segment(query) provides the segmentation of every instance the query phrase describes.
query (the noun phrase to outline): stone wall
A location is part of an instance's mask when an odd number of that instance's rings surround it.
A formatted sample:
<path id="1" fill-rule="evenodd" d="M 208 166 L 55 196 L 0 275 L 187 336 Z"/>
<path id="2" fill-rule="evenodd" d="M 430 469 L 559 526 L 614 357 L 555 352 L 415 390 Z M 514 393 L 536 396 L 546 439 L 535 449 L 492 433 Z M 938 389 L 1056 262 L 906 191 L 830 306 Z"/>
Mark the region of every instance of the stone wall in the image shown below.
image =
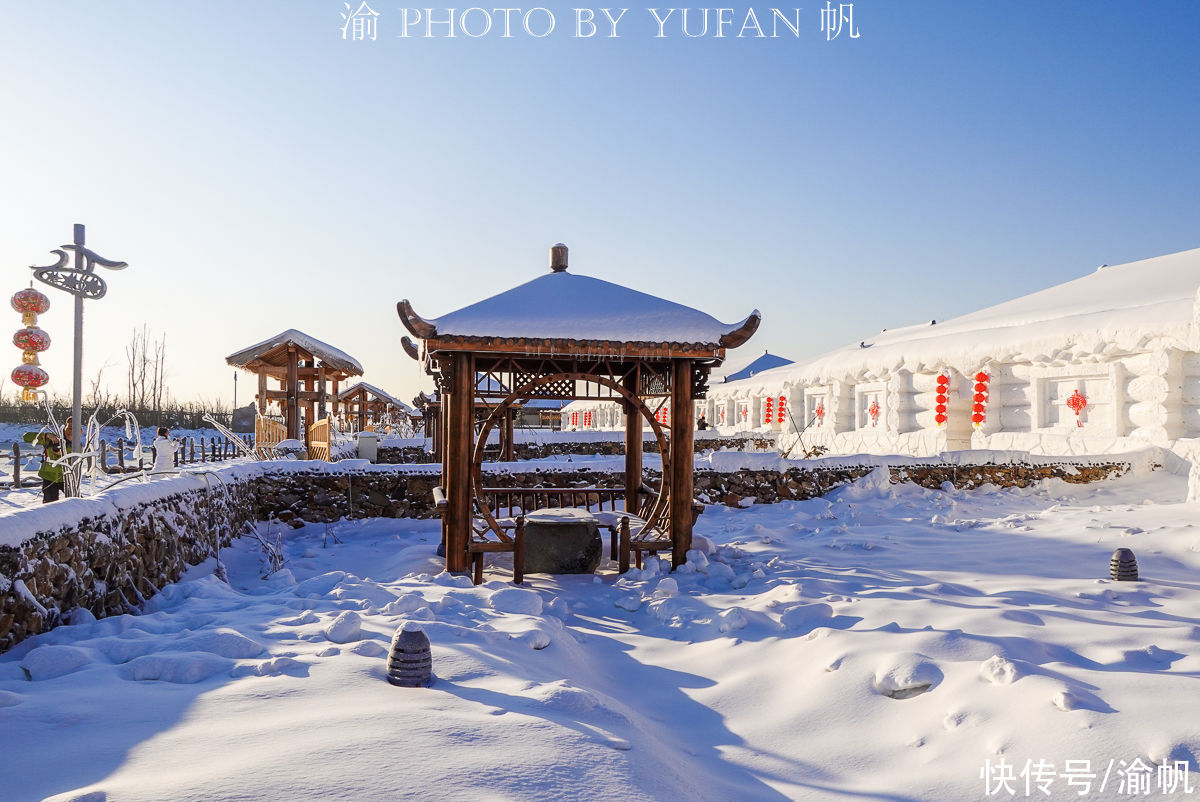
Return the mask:
<path id="1" fill-rule="evenodd" d="M 24 638 L 60 624 L 73 608 L 82 607 L 99 617 L 136 610 L 139 603 L 247 530 L 255 521 L 273 518 L 298 526 L 305 522 L 331 522 L 344 518 L 433 517 L 432 488 L 440 482 L 440 475 L 401 469 L 343 469 L 326 465 L 310 470 L 291 464 L 288 470 L 255 469 L 242 475 L 232 473 L 211 491 L 185 482 L 176 493 L 166 484 L 151 483 L 145 493 L 123 507 L 98 500 L 72 499 L 58 504 L 77 506 L 81 515 L 71 518 L 72 507 L 52 505 L 67 522 L 30 537 L 16 547 L 0 547 L 0 653 Z M 696 471 L 695 498 L 704 503 L 738 506 L 817 497 L 872 472 L 874 465 L 852 465 L 778 470 Z M 1079 484 L 1124 474 L 1131 464 L 1115 462 L 1099 464 L 989 465 L 914 464 L 887 467 L 892 482 L 913 482 L 929 488 L 972 488 L 987 483 L 999 486 L 1023 486 L 1052 477 Z M 622 487 L 624 474 L 577 469 L 572 471 L 530 471 L 484 475 L 487 487 Z M 12 522 L 37 510 L 5 516 Z M 648 471 L 652 484 L 660 477 Z"/>
<path id="2" fill-rule="evenodd" d="M 191 488 L 162 497 L 149 499 L 124 509 L 96 504 L 100 511 L 46 532 L 41 532 L 16 547 L 0 547 L 0 653 L 29 636 L 58 625 L 74 608 L 85 608 L 98 617 L 129 612 L 168 583 L 176 581 L 189 565 L 199 563 L 246 531 L 253 521 L 253 489 L 248 485 L 233 484 L 212 490 Z M 90 501 L 77 499 L 59 503 L 87 506 Z"/>

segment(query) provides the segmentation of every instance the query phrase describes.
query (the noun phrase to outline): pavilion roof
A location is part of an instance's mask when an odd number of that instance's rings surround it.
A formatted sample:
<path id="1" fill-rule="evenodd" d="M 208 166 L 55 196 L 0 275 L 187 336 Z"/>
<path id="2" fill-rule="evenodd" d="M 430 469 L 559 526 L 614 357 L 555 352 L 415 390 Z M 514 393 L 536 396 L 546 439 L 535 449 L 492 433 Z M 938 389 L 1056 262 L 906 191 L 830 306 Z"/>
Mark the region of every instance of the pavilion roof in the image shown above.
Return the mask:
<path id="1" fill-rule="evenodd" d="M 365 382 L 358 382 L 338 394 L 339 401 L 343 401 L 361 390 L 395 407 L 406 414 L 412 414 L 414 410 L 409 405 L 377 387 Z"/>
<path id="2" fill-rule="evenodd" d="M 226 357 L 227 364 L 253 372 L 264 372 L 264 368 L 277 368 L 286 366 L 289 343 L 313 359 L 317 359 L 338 378 L 361 375 L 363 371 L 362 365 L 355 359 L 343 351 L 295 329 L 289 329 L 273 337 L 239 351 Z"/>
<path id="3" fill-rule="evenodd" d="M 431 350 L 502 340 L 506 346 L 545 348 L 545 342 L 550 340 L 554 351 L 561 353 L 579 345 L 597 346 L 623 344 L 625 352 L 657 346 L 668 346 L 679 352 L 737 347 L 757 329 L 761 314 L 756 310 L 739 323 L 724 323 L 701 311 L 598 278 L 566 272 L 565 263 L 550 273 L 473 304 L 432 319 L 420 318 L 406 299 L 397 305 L 403 324 Z"/>

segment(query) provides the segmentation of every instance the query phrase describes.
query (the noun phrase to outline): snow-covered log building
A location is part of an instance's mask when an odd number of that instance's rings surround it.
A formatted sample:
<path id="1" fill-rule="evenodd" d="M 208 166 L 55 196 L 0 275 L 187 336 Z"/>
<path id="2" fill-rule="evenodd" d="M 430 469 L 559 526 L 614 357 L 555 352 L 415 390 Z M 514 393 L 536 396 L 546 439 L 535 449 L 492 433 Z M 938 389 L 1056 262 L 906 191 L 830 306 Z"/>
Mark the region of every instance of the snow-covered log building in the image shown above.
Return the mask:
<path id="1" fill-rule="evenodd" d="M 875 453 L 922 455 L 969 448 L 1010 449 L 1046 454 L 1099 454 L 1159 444 L 1189 458 L 1200 434 L 1200 248 L 1117 266 L 1105 266 L 1084 277 L 954 319 L 889 330 L 809 360 L 757 374 L 749 379 L 713 385 L 699 409 L 723 430 L 804 428 L 804 446 L 822 445 L 830 454 Z"/>

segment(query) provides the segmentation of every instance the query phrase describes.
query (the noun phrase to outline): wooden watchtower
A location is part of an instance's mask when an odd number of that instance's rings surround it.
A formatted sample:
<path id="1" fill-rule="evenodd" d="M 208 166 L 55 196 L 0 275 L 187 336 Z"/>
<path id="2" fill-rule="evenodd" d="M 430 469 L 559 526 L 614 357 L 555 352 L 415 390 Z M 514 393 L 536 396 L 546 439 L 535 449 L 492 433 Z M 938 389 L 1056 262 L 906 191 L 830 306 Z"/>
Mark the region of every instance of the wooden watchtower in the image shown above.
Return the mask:
<path id="1" fill-rule="evenodd" d="M 505 292 L 437 318 L 423 319 L 406 299 L 396 305 L 402 323 L 418 342 L 405 342 L 405 350 L 419 358 L 438 386 L 440 401 L 438 424 L 443 436 L 442 480 L 446 501 L 443 523 L 447 571 L 467 571 L 473 539 L 492 530 L 500 540 L 508 538 L 483 501 L 480 466 L 490 429 L 505 425 L 512 406 L 530 399 L 595 399 L 619 401 L 626 411 L 625 507 L 632 514 L 642 487 L 642 442 L 644 426 L 649 425 L 659 442 L 664 470 L 658 498 L 643 525 L 667 532 L 674 566 L 684 562 L 692 534 L 694 400 L 705 396 L 709 371 L 723 362 L 727 349 L 741 345 L 755 332 L 761 319 L 757 310 L 738 324 L 725 324 L 703 312 L 593 277 L 568 272 L 566 245 L 551 248 L 551 272 Z M 480 375 L 509 390 L 476 434 L 476 399 Z M 647 401 L 661 402 L 669 399 L 670 423 L 661 425 Z"/>

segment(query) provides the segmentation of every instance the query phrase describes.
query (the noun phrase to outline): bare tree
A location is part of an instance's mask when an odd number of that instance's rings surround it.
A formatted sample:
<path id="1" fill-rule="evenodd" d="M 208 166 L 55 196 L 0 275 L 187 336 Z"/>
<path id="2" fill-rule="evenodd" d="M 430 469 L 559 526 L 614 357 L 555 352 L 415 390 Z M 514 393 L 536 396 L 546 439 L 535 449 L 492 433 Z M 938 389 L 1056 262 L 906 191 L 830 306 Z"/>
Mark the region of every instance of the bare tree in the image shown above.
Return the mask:
<path id="1" fill-rule="evenodd" d="M 152 408 L 157 411 L 161 411 L 164 400 L 170 395 L 165 383 L 166 367 L 165 333 L 156 340 L 151 340 L 145 325 L 139 330 L 135 328 L 126 349 L 127 369 L 127 405 L 132 409 L 144 410 Z"/>

